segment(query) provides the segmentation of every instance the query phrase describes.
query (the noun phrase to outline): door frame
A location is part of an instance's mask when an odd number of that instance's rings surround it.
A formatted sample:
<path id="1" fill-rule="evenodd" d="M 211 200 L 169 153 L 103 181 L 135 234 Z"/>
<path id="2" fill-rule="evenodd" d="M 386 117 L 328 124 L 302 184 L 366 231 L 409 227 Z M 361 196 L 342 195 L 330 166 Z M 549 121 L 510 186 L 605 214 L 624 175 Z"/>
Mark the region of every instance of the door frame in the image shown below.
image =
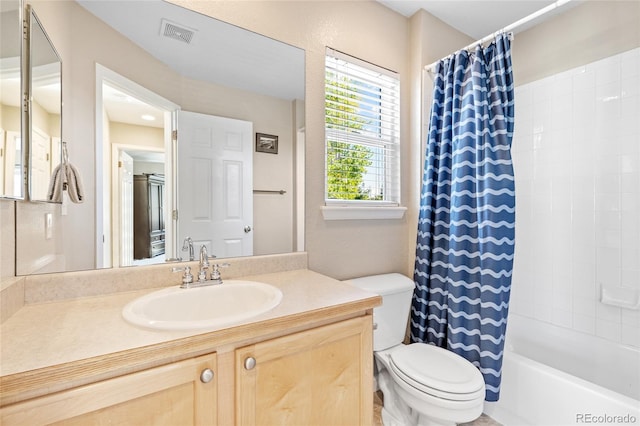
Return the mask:
<path id="1" fill-rule="evenodd" d="M 166 204 L 165 209 L 166 214 L 171 215 L 175 205 L 175 175 L 173 167 L 175 151 L 172 136 L 175 129 L 175 117 L 180 106 L 96 62 L 96 85 L 95 132 L 96 148 L 95 177 L 96 181 L 95 234 L 96 268 L 112 267 L 117 259 L 113 259 L 113 244 L 111 240 L 112 230 L 112 174 L 113 154 L 110 146 L 105 146 L 104 135 L 105 124 L 103 114 L 103 84 L 108 84 L 132 96 L 158 108 L 165 110 L 164 117 L 165 175 Z M 169 216 L 165 218 L 166 233 L 165 238 L 167 248 L 169 252 L 167 257 L 175 257 L 175 223 Z"/>

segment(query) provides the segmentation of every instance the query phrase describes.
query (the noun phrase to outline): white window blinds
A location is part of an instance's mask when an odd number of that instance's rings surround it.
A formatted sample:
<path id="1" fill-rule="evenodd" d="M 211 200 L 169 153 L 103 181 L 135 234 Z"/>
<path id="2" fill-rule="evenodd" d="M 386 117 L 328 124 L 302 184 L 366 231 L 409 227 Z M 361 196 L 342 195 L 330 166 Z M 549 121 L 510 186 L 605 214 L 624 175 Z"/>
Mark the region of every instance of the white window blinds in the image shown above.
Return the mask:
<path id="1" fill-rule="evenodd" d="M 326 192 L 325 197 L 327 203 L 365 203 L 387 205 L 398 205 L 400 201 L 399 138 L 400 117 L 399 104 L 399 81 L 398 74 L 327 48 L 326 58 L 325 97 Z"/>

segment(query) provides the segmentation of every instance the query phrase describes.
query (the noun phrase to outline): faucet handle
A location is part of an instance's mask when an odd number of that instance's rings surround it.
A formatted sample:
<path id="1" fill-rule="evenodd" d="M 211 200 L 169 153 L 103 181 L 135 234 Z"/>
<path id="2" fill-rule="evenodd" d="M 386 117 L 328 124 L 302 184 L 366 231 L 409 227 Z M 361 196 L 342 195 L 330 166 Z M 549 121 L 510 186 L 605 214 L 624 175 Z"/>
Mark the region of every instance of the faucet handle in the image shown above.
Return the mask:
<path id="1" fill-rule="evenodd" d="M 183 267 L 175 267 L 171 268 L 172 272 L 180 272 L 184 271 L 184 273 L 182 277 L 182 287 L 188 287 L 192 282 L 193 284 L 193 276 L 191 272 L 191 268 L 190 266 L 187 266 Z"/>
<path id="2" fill-rule="evenodd" d="M 219 270 L 219 268 L 224 268 L 230 266 L 230 264 L 228 263 L 222 263 L 220 264 L 214 264 L 213 267 L 211 274 L 211 280 L 218 281 L 218 283 L 222 283 L 221 274 Z"/>

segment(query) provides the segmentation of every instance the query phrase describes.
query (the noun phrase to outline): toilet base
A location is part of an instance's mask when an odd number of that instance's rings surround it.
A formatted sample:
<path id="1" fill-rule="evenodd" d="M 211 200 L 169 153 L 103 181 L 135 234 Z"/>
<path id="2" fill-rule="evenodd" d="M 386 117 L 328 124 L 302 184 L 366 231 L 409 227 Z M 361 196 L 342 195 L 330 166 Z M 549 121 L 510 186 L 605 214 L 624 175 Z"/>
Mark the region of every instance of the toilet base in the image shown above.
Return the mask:
<path id="1" fill-rule="evenodd" d="M 382 425 L 385 426 L 404 426 L 404 423 L 399 420 L 392 415 L 389 411 L 383 407 L 381 413 Z"/>
<path id="2" fill-rule="evenodd" d="M 472 401 L 466 401 L 458 403 L 455 407 L 451 406 L 452 401 L 430 402 L 424 396 L 417 396 L 414 390 L 409 392 L 407 384 L 399 383 L 392 377 L 393 382 L 393 387 L 398 399 L 401 399 L 410 411 L 412 416 L 415 420 L 412 424 L 419 426 L 438 425 L 443 425 L 455 426 L 456 424 L 469 422 L 478 418 L 482 413 L 484 403 L 483 399 Z"/>
<path id="3" fill-rule="evenodd" d="M 423 416 L 413 416 L 411 423 L 404 422 L 398 419 L 391 414 L 388 409 L 382 408 L 381 414 L 382 422 L 383 426 L 406 426 L 409 424 L 419 426 L 456 426 L 456 423 L 450 422 L 439 422 L 433 419 L 426 418 Z"/>
<path id="4" fill-rule="evenodd" d="M 381 411 L 381 417 L 383 426 L 406 426 L 410 425 L 419 426 L 456 426 L 457 422 L 441 420 L 422 415 L 413 410 L 405 404 L 405 408 L 401 411 L 397 410 L 397 403 L 394 408 L 390 410 L 390 409 L 383 407 Z M 402 419 L 395 416 L 400 413 L 403 413 Z"/>
<path id="5" fill-rule="evenodd" d="M 481 415 L 483 402 L 479 401 L 471 407 L 466 406 L 446 408 L 438 403 L 432 404 L 409 393 L 398 384 L 392 376 L 389 370 L 388 359 L 388 353 L 375 353 L 377 372 L 377 383 L 384 396 L 382 412 L 382 422 L 384 426 L 456 426 L 456 420 L 463 422 L 472 421 Z"/>

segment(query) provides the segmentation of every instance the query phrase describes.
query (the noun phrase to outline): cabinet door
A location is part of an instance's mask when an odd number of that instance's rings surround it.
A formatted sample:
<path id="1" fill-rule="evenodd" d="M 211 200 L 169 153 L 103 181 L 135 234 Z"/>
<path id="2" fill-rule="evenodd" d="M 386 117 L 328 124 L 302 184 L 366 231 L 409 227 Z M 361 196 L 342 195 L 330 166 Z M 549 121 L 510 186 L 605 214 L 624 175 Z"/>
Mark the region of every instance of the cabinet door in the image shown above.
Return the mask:
<path id="1" fill-rule="evenodd" d="M 148 188 L 149 192 L 149 206 L 148 204 L 150 223 L 150 232 L 156 232 L 164 230 L 162 214 L 163 214 L 162 204 L 163 200 L 162 194 L 163 188 L 163 184 L 150 180 Z"/>
<path id="2" fill-rule="evenodd" d="M 373 381 L 372 327 L 370 315 L 259 343 L 236 350 L 236 423 L 240 425 L 370 425 L 372 421 Z"/>
<path id="3" fill-rule="evenodd" d="M 40 425 L 44 424 L 67 425 L 163 425 L 171 426 L 180 425 L 212 425 L 216 424 L 217 382 L 215 377 L 205 384 L 201 379 L 201 374 L 206 368 L 216 372 L 216 354 L 212 354 L 111 379 L 5 407 L 0 410 L 0 422 L 3 426 L 16 425 Z"/>

